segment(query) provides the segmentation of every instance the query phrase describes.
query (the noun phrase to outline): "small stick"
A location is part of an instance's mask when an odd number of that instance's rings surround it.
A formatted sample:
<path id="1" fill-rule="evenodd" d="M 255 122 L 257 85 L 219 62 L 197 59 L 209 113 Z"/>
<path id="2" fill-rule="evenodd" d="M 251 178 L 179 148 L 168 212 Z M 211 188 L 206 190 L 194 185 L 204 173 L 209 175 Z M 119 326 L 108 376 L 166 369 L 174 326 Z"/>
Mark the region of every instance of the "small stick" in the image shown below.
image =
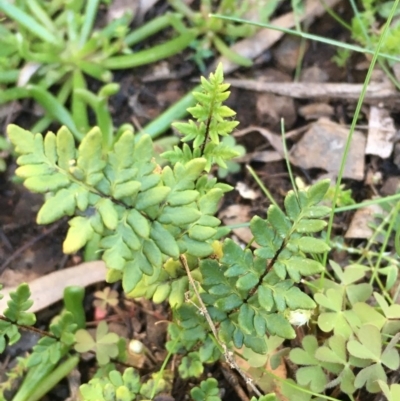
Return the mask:
<path id="1" fill-rule="evenodd" d="M 249 401 L 248 397 L 241 386 L 235 373 L 228 367 L 226 363 L 221 362 L 221 370 L 223 374 L 223 375 L 227 381 L 234 389 L 237 395 L 240 399 L 242 401 Z"/>
<path id="2" fill-rule="evenodd" d="M 238 365 L 233 357 L 233 355 L 228 349 L 225 343 L 221 342 L 218 336 L 217 330 L 210 316 L 204 303 L 203 302 L 197 289 L 193 278 L 190 271 L 185 255 L 180 255 L 179 258 L 182 265 L 185 269 L 188 276 L 189 281 L 192 286 L 200 304 L 200 313 L 205 317 L 216 340 L 223 350 L 224 355 L 226 360 L 230 367 L 235 369 L 250 387 L 257 396 L 260 397 L 263 396 L 253 383 L 252 379 L 246 375 Z"/>

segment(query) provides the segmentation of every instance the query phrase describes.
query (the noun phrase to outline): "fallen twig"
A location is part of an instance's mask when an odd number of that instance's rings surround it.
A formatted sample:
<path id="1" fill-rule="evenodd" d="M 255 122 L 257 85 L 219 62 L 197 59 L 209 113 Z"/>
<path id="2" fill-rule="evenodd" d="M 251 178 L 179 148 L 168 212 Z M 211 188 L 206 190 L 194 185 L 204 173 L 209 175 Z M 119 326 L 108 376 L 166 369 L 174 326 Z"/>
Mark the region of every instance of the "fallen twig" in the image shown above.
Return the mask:
<path id="1" fill-rule="evenodd" d="M 262 82 L 253 80 L 239 79 L 229 79 L 226 81 L 234 87 L 261 92 L 267 92 L 279 95 L 303 99 L 311 99 L 320 98 L 339 99 L 352 100 L 357 101 L 361 93 L 363 84 L 322 83 L 298 82 Z M 376 103 L 382 101 L 396 102 L 400 106 L 400 94 L 390 83 L 371 83 L 368 87 L 364 101 L 367 103 Z"/>

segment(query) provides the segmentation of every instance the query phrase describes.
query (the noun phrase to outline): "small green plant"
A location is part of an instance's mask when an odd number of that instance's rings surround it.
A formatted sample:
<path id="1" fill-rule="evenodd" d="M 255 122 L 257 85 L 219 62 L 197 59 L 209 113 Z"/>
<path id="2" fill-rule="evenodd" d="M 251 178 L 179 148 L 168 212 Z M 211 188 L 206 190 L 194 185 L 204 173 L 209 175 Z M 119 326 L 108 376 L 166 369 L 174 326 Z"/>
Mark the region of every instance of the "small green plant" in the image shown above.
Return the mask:
<path id="1" fill-rule="evenodd" d="M 24 379 L 12 401 L 37 401 L 74 368 L 79 361 L 79 357 L 70 355 L 69 351 L 74 343 L 74 335 L 77 325 L 74 321 L 74 314 L 67 310 L 51 324 L 48 333 L 37 329 L 43 336 L 34 347 L 32 352 L 27 358 L 20 358 L 15 369 L 8 374 L 8 380 L 0 386 L 0 399 L 5 401 L 4 392 L 11 389 L 14 382 L 18 379 L 27 371 Z M 27 330 L 35 323 L 36 319 L 35 315 L 28 311 L 33 302 L 30 298 L 30 292 L 27 284 L 21 284 L 16 291 L 11 293 L 7 308 L 0 320 L 0 351 L 3 352 L 6 345 L 6 337 L 9 345 L 16 343 L 20 338 L 21 329 Z M 79 294 L 76 288 L 72 288 L 70 294 L 67 288 L 64 302 L 68 297 L 70 301 L 75 298 L 73 310 L 79 309 L 79 304 L 82 300 L 81 296 L 83 289 L 79 289 Z M 71 302 L 66 302 L 66 306 L 71 306 Z"/>
<path id="2" fill-rule="evenodd" d="M 201 383 L 200 387 L 194 387 L 190 393 L 194 401 L 220 401 L 221 399 L 219 396 L 218 381 L 213 378 L 209 378 Z"/>
<path id="3" fill-rule="evenodd" d="M 66 3 L 55 1 L 34 0 L 27 3 L 23 1 L 12 2 L 5 0 L 0 0 L 0 10 L 5 16 L 0 27 L 0 42 L 2 50 L 0 54 L 0 84 L 4 88 L 0 94 L 0 104 L 23 98 L 32 98 L 44 108 L 46 114 L 31 128 L 35 132 L 44 130 L 55 120 L 67 126 L 77 140 L 81 140 L 89 128 L 88 106 L 93 109 L 106 144 L 110 147 L 113 141 L 114 129 L 107 105 L 108 98 L 118 92 L 120 86 L 112 83 L 112 70 L 129 68 L 154 62 L 176 53 L 187 47 L 194 37 L 191 31 L 177 36 L 160 46 L 134 53 L 130 47 L 152 34 L 154 30 L 165 27 L 165 19 L 173 26 L 180 16 L 169 14 L 161 20 L 152 21 L 152 26 L 144 26 L 138 31 L 130 31 L 129 26 L 133 17 L 132 13 L 128 12 L 101 29 L 94 29 L 95 22 L 99 9 L 100 0 L 92 0 L 86 1 L 76 0 Z M 88 76 L 105 84 L 96 95 L 88 89 Z"/>
<path id="4" fill-rule="evenodd" d="M 339 188 L 339 192 L 336 198 L 336 207 L 341 207 L 353 205 L 356 203 L 352 196 L 352 189 L 345 189 L 345 185 L 341 184 Z M 330 186 L 325 196 L 323 203 L 331 207 L 335 192 L 335 187 Z M 297 188 L 302 189 L 306 189 L 307 187 L 303 181 L 299 177 L 295 177 L 295 181 Z"/>
<path id="5" fill-rule="evenodd" d="M 352 39 L 364 47 L 370 53 L 376 49 L 381 38 L 385 22 L 389 16 L 395 2 L 383 0 L 363 0 L 357 4 L 353 1 L 350 2 L 354 15 L 349 24 L 330 9 L 329 12 L 335 20 L 336 20 L 344 27 L 351 32 Z M 398 61 L 396 59 L 399 47 L 397 39 L 400 32 L 400 24 L 396 17 L 388 29 L 380 46 L 380 55 L 384 56 L 379 61 L 380 66 L 385 72 L 389 79 L 399 88 L 399 84 L 388 68 Z M 332 59 L 339 67 L 344 67 L 348 61 L 351 54 L 350 48 L 338 48 L 336 54 Z M 399 16 L 399 9 L 393 11 L 392 17 Z"/>
<path id="6" fill-rule="evenodd" d="M 215 55 L 215 50 L 232 61 L 243 66 L 251 66 L 253 62 L 249 59 L 240 55 L 229 48 L 229 45 L 239 38 L 248 37 L 252 35 L 256 32 L 257 28 L 249 25 L 240 25 L 227 21 L 223 21 L 210 18 L 210 13 L 215 13 L 239 18 L 252 8 L 252 11 L 257 13 L 261 22 L 266 22 L 279 5 L 279 1 L 261 1 L 254 3 L 247 1 L 242 1 L 239 6 L 236 0 L 224 0 L 214 7 L 211 0 L 201 0 L 200 9 L 197 13 L 191 9 L 181 0 L 168 0 L 171 6 L 188 20 L 189 25 L 196 35 L 195 40 L 191 43 L 191 47 L 196 51 L 192 57 L 203 73 L 206 70 L 204 60 Z"/>
<path id="7" fill-rule="evenodd" d="M 380 34 L 379 19 L 385 21 L 388 17 L 391 9 L 393 5 L 393 1 L 369 0 L 362 0 L 361 5 L 362 9 L 353 17 L 351 26 L 352 28 L 352 35 L 355 40 L 363 45 L 363 46 L 374 49 L 379 41 Z M 384 41 L 381 46 L 381 52 L 391 55 L 397 55 L 399 47 L 397 39 L 400 32 L 400 25 L 398 21 L 396 21 L 391 26 L 387 33 Z M 398 9 L 395 15 L 398 15 Z"/>
<path id="8" fill-rule="evenodd" d="M 369 259 L 371 266 L 353 263 L 344 268 L 331 260 L 329 270 L 323 263 L 323 255 L 330 250 L 327 239 L 317 237 L 327 226 L 325 219 L 331 208 L 322 204 L 329 189 L 329 180 L 322 180 L 309 187 L 288 191 L 282 209 L 276 204 L 269 207 L 265 218 L 256 216 L 249 222 L 253 238 L 244 248 L 230 239 L 222 239 L 228 232 L 214 215 L 221 197 L 232 188 L 209 176 L 212 166 L 221 166 L 237 154 L 222 141 L 237 125 L 234 112 L 223 104 L 229 94 L 220 65 L 210 77 L 201 81 L 201 89 L 193 94 L 199 104 L 189 109 L 193 120 L 174 125 L 183 135 L 183 145 L 161 155 L 172 165 L 159 166 L 153 159 L 151 138 L 146 135 L 136 135 L 130 130 L 123 132 L 110 151 L 104 144 L 100 130 L 96 128 L 87 133 L 77 149 L 72 133 L 64 126 L 57 133 L 33 134 L 12 124 L 7 130 L 19 156 L 17 173 L 30 190 L 45 194 L 45 201 L 37 216 L 38 224 L 48 224 L 68 215 L 70 226 L 63 246 L 66 253 L 75 253 L 94 238 L 98 240 L 98 249 L 108 269 L 107 282 L 120 281 L 127 296 L 133 298 L 145 297 L 157 303 L 168 301 L 174 318 L 168 328 L 167 352 L 178 356 L 177 371 L 182 378 L 201 378 L 206 365 L 224 358 L 251 384 L 251 378 L 239 368 L 233 353 L 256 360 L 259 368 L 261 358 L 270 358 L 273 366 L 279 365 L 271 353 L 284 342 L 296 337 L 295 326 L 310 324 L 309 334 L 288 355 L 297 368 L 296 383 L 284 380 L 279 387 L 289 400 L 311 400 L 313 394 L 330 395 L 340 392 L 352 398 L 362 388 L 373 394 L 382 388 L 394 394 L 397 389 L 385 387 L 387 372 L 399 369 L 400 359 L 395 347 L 399 339 L 400 313 L 388 292 L 394 287 L 393 270 L 382 264 L 385 250 Z M 28 367 L 46 361 L 56 362 L 73 348 L 78 351 L 94 351 L 100 366 L 114 358 L 124 358 L 120 342 L 101 322 L 94 340 L 84 329 L 78 330 L 72 313 L 66 312 L 51 331 L 54 338 L 43 338 L 29 359 Z M 139 395 L 149 399 L 168 388 L 167 371 L 156 372 L 145 384 L 130 367 L 122 374 L 113 366 L 107 365 L 88 383 L 81 386 L 82 400 L 136 400 Z M 30 306 L 27 287 L 23 285 L 14 298 L 12 312 L 6 311 L 0 333 L 14 342 L 18 340 L 18 324 L 35 322 L 26 311 Z M 191 391 L 193 399 L 219 400 L 216 382 L 209 378 Z M 390 236 L 398 215 L 398 206 L 383 224 Z M 254 385 L 252 389 L 260 400 L 276 400 L 274 393 L 262 396 Z M 382 290 L 380 295 L 371 284 L 376 281 Z M 327 334 L 324 339 L 319 340 L 317 329 Z M 370 284 L 360 281 L 373 276 Z M 367 303 L 373 295 L 375 307 Z M 109 295 L 103 294 L 105 304 Z M 289 352 L 281 350 L 279 356 Z"/>

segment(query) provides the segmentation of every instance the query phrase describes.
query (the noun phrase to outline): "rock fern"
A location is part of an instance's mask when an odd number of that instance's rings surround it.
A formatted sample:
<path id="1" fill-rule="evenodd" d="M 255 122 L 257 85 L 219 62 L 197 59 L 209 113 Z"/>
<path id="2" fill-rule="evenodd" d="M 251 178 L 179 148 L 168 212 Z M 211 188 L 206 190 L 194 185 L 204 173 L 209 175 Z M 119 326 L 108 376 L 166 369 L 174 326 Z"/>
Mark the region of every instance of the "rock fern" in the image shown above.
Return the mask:
<path id="1" fill-rule="evenodd" d="M 93 247 L 108 267 L 107 282 L 122 280 L 123 290 L 132 298 L 146 297 L 158 303 L 167 300 L 172 307 L 174 320 L 170 325 L 167 348 L 171 353 L 183 354 L 178 372 L 185 378 L 202 375 L 204 363 L 216 361 L 228 349 L 247 347 L 260 354 L 267 353 L 267 334 L 290 339 L 296 335 L 290 321 L 290 312 L 301 310 L 312 311 L 316 305 L 313 299 L 298 287 L 301 278 L 317 274 L 325 269 L 317 257 L 330 249 L 324 241 L 313 237 L 327 225 L 323 220 L 330 208 L 318 205 L 328 189 L 330 183 L 323 181 L 307 189 L 289 193 L 285 200 L 285 211 L 274 205 L 268 209 L 266 218 L 253 217 L 250 226 L 254 239 L 245 249 L 230 239 L 219 240 L 227 232 L 220 228 L 220 220 L 214 216 L 220 200 L 231 187 L 208 175 L 213 166 L 227 167 L 225 163 L 236 155 L 235 151 L 221 140 L 221 136 L 228 136 L 238 123 L 233 120 L 234 112 L 222 103 L 229 97 L 228 85 L 223 82 L 222 66 L 208 79 L 202 78 L 202 90 L 193 94 L 199 103 L 188 110 L 194 118 L 187 123 L 174 124 L 182 136 L 183 146 L 161 155 L 171 163 L 163 168 L 154 161 L 152 139 L 147 135 L 139 135 L 127 130 L 115 140 L 111 150 L 104 146 L 100 129 L 92 128 L 77 147 L 72 133 L 63 126 L 57 133 L 35 134 L 14 125 L 9 126 L 8 133 L 18 155 L 17 175 L 23 178 L 25 186 L 32 191 L 44 194 L 45 199 L 37 217 L 38 224 L 48 224 L 68 216 L 69 228 L 63 246 L 64 253 L 74 253 L 85 247 Z M 134 370 L 126 370 L 124 375 L 114 371 L 83 386 L 81 392 L 84 400 L 131 400 L 144 391 Z M 54 337 L 40 340 L 28 362 L 29 367 L 44 361 L 55 363 L 75 344 L 75 349 L 82 348 L 74 333 L 77 327 L 67 313 L 51 331 Z M 11 342 L 19 340 L 15 324 L 33 324 L 32 318 L 27 311 L 29 304 L 25 285 L 11 305 L 18 304 L 18 311 L 5 312 L 6 320 L 0 321 L 0 346 L 4 350 L 6 335 Z M 208 383 L 195 390 L 193 397 L 198 399 L 200 392 L 209 392 L 209 399 L 217 399 L 213 384 L 208 391 Z M 257 244 L 256 250 L 251 250 L 252 243 Z M 213 321 L 213 328 L 205 314 Z"/>

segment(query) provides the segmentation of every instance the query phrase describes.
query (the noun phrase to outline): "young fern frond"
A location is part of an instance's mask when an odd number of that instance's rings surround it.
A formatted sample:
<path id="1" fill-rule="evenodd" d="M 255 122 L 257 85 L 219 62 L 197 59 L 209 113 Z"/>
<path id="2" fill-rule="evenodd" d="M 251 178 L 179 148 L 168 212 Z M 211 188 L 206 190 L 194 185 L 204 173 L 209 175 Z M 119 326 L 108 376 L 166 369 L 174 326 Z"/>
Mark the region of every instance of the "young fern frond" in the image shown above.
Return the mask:
<path id="1" fill-rule="evenodd" d="M 30 292 L 28 284 L 20 284 L 15 292 L 10 292 L 10 299 L 8 302 L 8 307 L 4 312 L 4 317 L 0 321 L 0 353 L 2 353 L 6 346 L 6 336 L 8 339 L 8 344 L 11 345 L 19 341 L 21 335 L 18 326 L 31 326 L 36 322 L 36 318 L 34 314 L 30 312 L 27 312 L 34 302 L 30 298 Z M 2 299 L 1 293 L 0 295 Z"/>
<path id="2" fill-rule="evenodd" d="M 215 72 L 210 74 L 209 80 L 201 76 L 202 92 L 193 92 L 193 95 L 198 102 L 196 106 L 188 108 L 188 111 L 196 121 L 191 120 L 187 123 L 180 122 L 172 124 L 183 136 L 182 141 L 184 144 L 182 149 L 175 147 L 173 151 L 167 151 L 161 155 L 173 164 L 179 162 L 186 162 L 194 158 L 199 157 L 205 158 L 207 162 L 205 168 L 206 171 L 210 171 L 211 167 L 216 164 L 223 168 L 227 167 L 225 162 L 239 155 L 238 153 L 229 146 L 220 142 L 220 136 L 228 136 L 239 123 L 238 121 L 228 119 L 237 115 L 233 110 L 222 104 L 230 95 L 229 89 L 229 84 L 224 83 L 222 64 L 219 64 Z M 185 142 L 193 141 L 191 148 Z"/>

